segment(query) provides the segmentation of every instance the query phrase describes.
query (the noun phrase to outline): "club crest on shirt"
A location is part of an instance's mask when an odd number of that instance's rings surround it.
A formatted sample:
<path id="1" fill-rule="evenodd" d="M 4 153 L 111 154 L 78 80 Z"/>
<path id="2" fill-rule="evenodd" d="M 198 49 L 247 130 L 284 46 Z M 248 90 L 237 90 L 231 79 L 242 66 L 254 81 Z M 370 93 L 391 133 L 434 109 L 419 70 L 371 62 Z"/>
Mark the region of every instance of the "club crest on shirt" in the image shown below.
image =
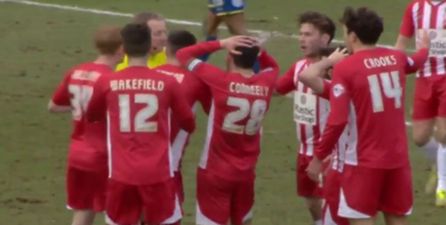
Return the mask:
<path id="1" fill-rule="evenodd" d="M 338 97 L 342 95 L 345 91 L 344 87 L 340 84 L 336 84 L 333 88 L 332 91 L 333 89 L 333 93 L 334 97 Z"/>

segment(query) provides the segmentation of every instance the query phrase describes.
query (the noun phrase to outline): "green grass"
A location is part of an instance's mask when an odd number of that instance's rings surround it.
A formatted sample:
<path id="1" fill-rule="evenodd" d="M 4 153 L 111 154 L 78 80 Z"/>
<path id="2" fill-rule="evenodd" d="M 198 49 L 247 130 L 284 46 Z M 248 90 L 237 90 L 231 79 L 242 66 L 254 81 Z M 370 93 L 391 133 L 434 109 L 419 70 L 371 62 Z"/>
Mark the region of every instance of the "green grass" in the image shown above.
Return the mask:
<path id="1" fill-rule="evenodd" d="M 3 222 L 13 225 L 38 224 L 69 224 L 71 213 L 65 209 L 65 166 L 70 120 L 69 115 L 50 115 L 46 110 L 47 101 L 66 70 L 71 66 L 94 58 L 95 54 L 91 45 L 91 35 L 100 24 L 125 24 L 128 18 L 97 15 L 13 4 L 0 3 L 0 72 L 2 80 L 0 84 L 0 123 L 2 127 L 0 133 L 0 217 Z M 265 123 L 265 132 L 262 152 L 257 171 L 255 218 L 255 224 L 263 225 L 276 224 L 310 225 L 310 219 L 304 207 L 304 202 L 295 196 L 295 174 L 296 142 L 295 126 L 291 118 L 291 99 L 275 97 L 270 111 Z M 339 18 L 345 5 L 369 5 L 385 17 L 386 29 L 381 42 L 390 44 L 394 41 L 402 12 L 407 1 L 403 0 L 356 1 L 341 0 L 333 1 L 315 0 L 311 1 L 273 0 L 248 0 L 247 16 L 250 28 L 279 31 L 285 33 L 296 33 L 295 17 L 299 13 L 309 9 L 324 12 L 334 18 Z M 201 21 L 207 11 L 203 0 L 166 0 L 124 1 L 54 0 L 45 2 L 73 5 L 124 12 L 136 12 L 144 9 L 157 11 L 169 18 L 183 19 Z M 411 145 L 416 200 L 414 214 L 410 220 L 413 225 L 439 225 L 445 223 L 444 210 L 433 208 L 433 196 L 423 195 L 423 185 L 427 175 L 425 163 L 422 154 Z M 186 196 L 184 224 L 194 224 L 194 204 L 195 170 L 203 143 L 204 129 L 206 118 L 200 114 L 198 118 L 199 130 L 193 136 L 185 158 L 184 165 Z M 274 38 L 267 46 L 280 63 L 282 71 L 286 70 L 299 55 L 296 40 L 288 38 Z M 412 82 L 408 82 L 407 110 L 411 107 L 412 89 Z M 201 37 L 201 29 L 197 27 L 185 27 Z M 222 62 L 221 55 L 213 56 L 212 61 L 216 63 Z M 103 224 L 102 217 L 95 224 Z M 175 24 L 169 28 L 179 28 Z"/>

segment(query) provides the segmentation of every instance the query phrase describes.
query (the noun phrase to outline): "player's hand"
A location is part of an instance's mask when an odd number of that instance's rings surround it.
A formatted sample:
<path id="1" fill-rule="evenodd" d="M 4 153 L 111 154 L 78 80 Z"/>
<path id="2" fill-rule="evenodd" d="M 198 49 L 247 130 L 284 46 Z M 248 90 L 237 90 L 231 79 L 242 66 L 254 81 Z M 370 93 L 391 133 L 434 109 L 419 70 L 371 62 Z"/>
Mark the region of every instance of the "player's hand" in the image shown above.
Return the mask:
<path id="1" fill-rule="evenodd" d="M 319 183 L 323 181 L 321 181 L 322 165 L 322 162 L 318 159 L 315 157 L 314 156 L 306 170 L 308 177 L 314 181 Z"/>
<path id="2" fill-rule="evenodd" d="M 331 66 L 332 66 L 336 64 L 348 56 L 349 53 L 348 52 L 347 48 L 337 48 L 328 58 L 328 59 L 330 62 Z"/>
<path id="3" fill-rule="evenodd" d="M 425 48 L 429 49 L 430 47 L 430 41 L 429 32 L 428 34 L 427 30 L 422 30 L 420 34 L 420 38 L 418 39 L 417 40 L 416 46 L 420 49 Z"/>
<path id="4" fill-rule="evenodd" d="M 253 37 L 242 35 L 238 35 L 240 36 L 235 36 L 224 39 L 221 40 L 220 43 L 223 48 L 227 49 L 230 53 L 235 54 L 241 54 L 240 52 L 235 49 L 235 48 L 239 46 L 250 47 L 257 45 L 258 45 L 257 39 Z"/>

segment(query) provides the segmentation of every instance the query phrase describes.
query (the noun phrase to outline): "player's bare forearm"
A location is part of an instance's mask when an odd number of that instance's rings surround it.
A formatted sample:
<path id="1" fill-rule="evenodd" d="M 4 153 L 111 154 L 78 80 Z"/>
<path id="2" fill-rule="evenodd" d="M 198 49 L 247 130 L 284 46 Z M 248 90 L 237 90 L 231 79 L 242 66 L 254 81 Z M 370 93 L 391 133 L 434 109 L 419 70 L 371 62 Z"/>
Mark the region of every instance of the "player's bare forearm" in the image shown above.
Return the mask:
<path id="1" fill-rule="evenodd" d="M 395 48 L 400 50 L 405 51 L 410 42 L 411 38 L 406 37 L 400 34 L 397 39 L 395 46 Z"/>
<path id="2" fill-rule="evenodd" d="M 209 41 L 207 42 L 202 42 L 195 45 L 183 48 L 179 50 L 176 54 L 177 58 L 180 62 L 183 65 L 187 65 L 193 60 L 205 54 L 211 53 L 220 49 L 221 49 L 221 45 L 219 41 Z"/>
<path id="3" fill-rule="evenodd" d="M 64 113 L 71 112 L 72 108 L 73 107 L 69 106 L 56 105 L 51 99 L 48 104 L 48 111 L 54 113 Z"/>
<path id="4" fill-rule="evenodd" d="M 279 70 L 279 67 L 276 61 L 273 57 L 268 54 L 266 50 L 262 50 L 260 54 L 258 60 L 259 58 L 260 69 L 262 70 L 270 68 L 274 70 Z"/>

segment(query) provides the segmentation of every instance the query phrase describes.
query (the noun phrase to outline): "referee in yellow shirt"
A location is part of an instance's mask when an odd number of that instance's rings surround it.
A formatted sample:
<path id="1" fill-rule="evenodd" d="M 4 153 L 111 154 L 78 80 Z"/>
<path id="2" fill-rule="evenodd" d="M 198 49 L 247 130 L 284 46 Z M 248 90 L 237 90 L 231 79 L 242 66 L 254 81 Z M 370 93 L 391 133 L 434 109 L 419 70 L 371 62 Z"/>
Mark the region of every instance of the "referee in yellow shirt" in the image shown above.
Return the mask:
<path id="1" fill-rule="evenodd" d="M 148 58 L 147 65 L 150 68 L 152 68 L 165 64 L 167 59 L 165 48 L 167 41 L 167 30 L 165 18 L 160 15 L 156 13 L 150 12 L 142 12 L 135 15 L 132 22 L 138 23 L 147 24 L 151 31 L 151 47 Z M 125 56 L 122 62 L 116 66 L 117 71 L 124 69 L 128 66 L 128 58 L 129 57 Z"/>

